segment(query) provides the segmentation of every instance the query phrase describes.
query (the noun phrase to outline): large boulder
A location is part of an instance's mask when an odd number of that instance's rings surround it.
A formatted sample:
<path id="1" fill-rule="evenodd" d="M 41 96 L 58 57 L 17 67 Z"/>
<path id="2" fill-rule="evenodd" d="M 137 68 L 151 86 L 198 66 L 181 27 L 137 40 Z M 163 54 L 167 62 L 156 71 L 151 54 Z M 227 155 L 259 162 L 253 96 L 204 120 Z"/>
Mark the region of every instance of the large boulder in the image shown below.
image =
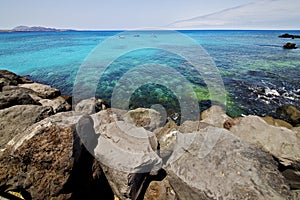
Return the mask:
<path id="1" fill-rule="evenodd" d="M 300 169 L 300 141 L 295 132 L 286 128 L 282 127 L 278 127 L 272 126 L 268 124 L 263 120 L 259 117 L 255 116 L 248 116 L 242 118 L 239 123 L 229 130 L 239 137 L 258 146 L 258 147 L 276 157 L 282 165 L 287 166 L 293 166 Z"/>
<path id="2" fill-rule="evenodd" d="M 34 105 L 17 105 L 15 106 L 0 110 L 0 149 L 3 149 L 10 140 L 19 133 L 21 133 L 25 131 L 28 127 L 41 120 L 53 114 L 53 110 L 49 107 L 45 107 Z"/>
<path id="3" fill-rule="evenodd" d="M 142 194 L 141 192 L 145 182 L 150 173 L 155 173 L 162 167 L 162 160 L 156 153 L 157 142 L 154 134 L 141 127 L 137 127 L 129 123 L 122 121 L 118 121 L 107 124 L 103 124 L 102 126 L 92 126 L 97 127 L 95 133 L 100 134 L 96 148 L 94 150 L 95 157 L 99 160 L 110 185 L 115 194 L 122 200 L 130 200 L 128 199 L 137 200 Z M 86 146 L 93 146 L 92 144 L 94 140 L 92 137 L 85 137 L 84 141 L 91 142 Z M 86 128 L 83 132 L 88 133 L 94 131 L 90 128 Z"/>
<path id="4" fill-rule="evenodd" d="M 141 108 L 136 108 L 138 109 L 127 111 L 129 112 L 124 115 L 124 121 L 131 123 L 139 127 L 143 127 L 148 130 L 152 131 L 158 128 L 163 126 L 166 122 L 164 117 L 157 111 L 153 109 Z"/>
<path id="5" fill-rule="evenodd" d="M 20 84 L 17 86 L 33 90 L 39 97 L 46 99 L 51 99 L 60 96 L 61 93 L 59 89 L 54 88 L 50 86 L 39 83 L 29 83 L 25 84 Z"/>
<path id="6" fill-rule="evenodd" d="M 290 192 L 284 178 L 277 169 L 276 163 L 271 156 L 250 143 L 241 140 L 225 129 L 221 129 L 213 126 L 209 126 L 205 128 L 193 133 L 178 134 L 176 146 L 175 150 L 166 168 L 167 173 L 170 184 L 180 199 L 200 199 L 204 200 L 219 199 L 290 199 Z"/>
<path id="7" fill-rule="evenodd" d="M 31 126 L 27 130 L 15 137 L 0 159 L 0 187 L 8 191 L 20 191 L 26 194 L 31 199 L 92 199 L 96 196 L 101 196 L 101 198 L 113 200 L 113 194 L 110 188 L 98 161 L 89 153 L 81 141 L 75 125 L 81 119 L 80 115 L 71 112 L 57 114 Z"/>

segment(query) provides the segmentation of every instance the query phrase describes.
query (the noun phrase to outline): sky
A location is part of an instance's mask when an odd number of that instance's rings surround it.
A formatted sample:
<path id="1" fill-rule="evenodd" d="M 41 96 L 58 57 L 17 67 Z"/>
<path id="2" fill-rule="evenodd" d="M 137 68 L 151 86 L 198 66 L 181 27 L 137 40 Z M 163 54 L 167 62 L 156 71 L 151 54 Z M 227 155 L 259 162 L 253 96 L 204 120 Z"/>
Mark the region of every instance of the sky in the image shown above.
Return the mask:
<path id="1" fill-rule="evenodd" d="M 43 26 L 48 27 L 87 30 L 110 30 L 115 29 L 120 30 L 146 28 L 149 27 L 165 27 L 177 21 L 191 19 L 196 17 L 218 12 L 229 8 L 242 6 L 255 1 L 255 0 L 104 0 L 15 0 L 0 0 L 0 29 L 11 29 L 19 25 L 34 26 Z M 269 0 L 272 1 L 280 1 L 283 7 L 286 0 Z M 257 1 L 265 1 L 263 0 L 256 0 Z M 296 2 L 300 0 L 293 0 Z"/>

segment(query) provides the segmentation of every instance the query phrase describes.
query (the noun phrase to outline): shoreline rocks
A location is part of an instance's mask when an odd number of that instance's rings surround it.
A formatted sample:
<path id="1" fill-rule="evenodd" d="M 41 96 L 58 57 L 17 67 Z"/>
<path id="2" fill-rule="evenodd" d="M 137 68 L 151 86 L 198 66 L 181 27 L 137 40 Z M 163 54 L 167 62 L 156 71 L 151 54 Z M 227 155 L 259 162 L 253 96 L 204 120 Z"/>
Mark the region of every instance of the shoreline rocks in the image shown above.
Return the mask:
<path id="1" fill-rule="evenodd" d="M 214 106 L 201 113 L 201 121 L 186 121 L 179 125 L 156 110 L 143 108 L 129 111 L 109 108 L 105 102 L 94 98 L 85 100 L 72 107 L 67 99 L 61 96 L 59 90 L 39 83 L 34 83 L 25 78 L 4 70 L 0 70 L 0 149 L 0 197 L 17 192 L 26 199 L 91 199 L 95 196 L 110 200 L 116 199 L 125 200 L 157 200 L 240 199 L 298 199 L 300 192 L 300 142 L 299 111 L 295 107 L 285 106 L 277 109 L 277 114 L 281 120 L 268 117 L 248 116 L 232 118 L 227 115 L 222 107 Z"/>

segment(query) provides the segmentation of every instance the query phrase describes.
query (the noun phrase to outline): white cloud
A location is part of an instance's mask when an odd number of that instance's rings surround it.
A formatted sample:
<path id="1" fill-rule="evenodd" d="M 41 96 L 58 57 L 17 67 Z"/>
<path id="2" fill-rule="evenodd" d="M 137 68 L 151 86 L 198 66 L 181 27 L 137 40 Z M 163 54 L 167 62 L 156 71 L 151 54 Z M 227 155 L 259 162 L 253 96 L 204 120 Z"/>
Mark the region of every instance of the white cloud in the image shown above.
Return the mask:
<path id="1" fill-rule="evenodd" d="M 169 28 L 180 29 L 300 29 L 300 4 L 299 0 L 256 0 L 258 1 L 241 6 L 228 9 L 208 15 L 202 16 L 187 20 L 180 21 L 173 23 L 168 26 Z"/>

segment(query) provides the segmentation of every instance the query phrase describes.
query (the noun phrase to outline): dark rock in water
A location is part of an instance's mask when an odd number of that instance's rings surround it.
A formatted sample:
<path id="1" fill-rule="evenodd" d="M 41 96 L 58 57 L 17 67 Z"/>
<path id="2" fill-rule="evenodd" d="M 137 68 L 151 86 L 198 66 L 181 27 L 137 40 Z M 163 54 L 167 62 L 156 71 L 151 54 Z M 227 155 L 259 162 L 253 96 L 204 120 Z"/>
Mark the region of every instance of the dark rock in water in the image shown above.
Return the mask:
<path id="1" fill-rule="evenodd" d="M 35 105 L 42 105 L 37 101 L 36 101 L 27 93 L 23 92 L 19 90 L 12 90 L 8 91 L 0 92 L 0 109 L 2 109 L 10 107 L 16 105 L 26 105 L 30 104 Z"/>
<path id="2" fill-rule="evenodd" d="M 291 105 L 287 105 L 277 108 L 276 113 L 277 117 L 283 120 L 288 122 L 292 125 L 295 126 L 299 124 L 300 124 L 300 111 L 295 107 Z"/>
<path id="3" fill-rule="evenodd" d="M 28 127 L 41 120 L 53 114 L 53 111 L 51 107 L 45 107 L 34 105 L 17 105 L 15 106 L 0 110 L 0 149 L 3 149 L 8 142 L 15 136 L 20 133 L 24 132 Z"/>
<path id="4" fill-rule="evenodd" d="M 300 38 L 300 36 L 296 35 L 292 35 L 287 33 L 284 34 L 277 37 L 284 38 L 289 38 L 293 39 L 296 38 Z"/>
<path id="5" fill-rule="evenodd" d="M 283 199 L 281 200 L 291 199 L 291 194 L 283 176 L 278 171 L 276 163 L 270 155 L 262 151 L 255 146 L 238 138 L 226 130 L 211 126 L 208 127 L 197 132 L 191 133 L 178 134 L 177 143 L 175 149 L 177 149 L 170 159 L 170 163 L 166 168 L 168 181 L 180 199 L 201 199 L 205 200 L 218 199 Z"/>
<path id="6" fill-rule="evenodd" d="M 8 147 L 0 159 L 0 187 L 10 190 L 22 189 L 26 191 L 32 199 L 93 199 L 96 195 L 104 199 L 113 200 L 113 194 L 110 188 L 99 164 L 89 152 L 85 148 L 77 134 L 75 126 L 72 122 L 78 121 L 78 116 L 71 116 L 67 113 L 48 118 L 30 127 L 30 130 L 20 134 L 11 146 Z M 55 122 L 55 120 L 60 121 L 60 124 Z"/>
<path id="7" fill-rule="evenodd" d="M 295 46 L 297 45 L 295 43 L 291 43 L 289 42 L 284 45 L 283 46 L 284 49 L 294 49 L 299 48 Z"/>

